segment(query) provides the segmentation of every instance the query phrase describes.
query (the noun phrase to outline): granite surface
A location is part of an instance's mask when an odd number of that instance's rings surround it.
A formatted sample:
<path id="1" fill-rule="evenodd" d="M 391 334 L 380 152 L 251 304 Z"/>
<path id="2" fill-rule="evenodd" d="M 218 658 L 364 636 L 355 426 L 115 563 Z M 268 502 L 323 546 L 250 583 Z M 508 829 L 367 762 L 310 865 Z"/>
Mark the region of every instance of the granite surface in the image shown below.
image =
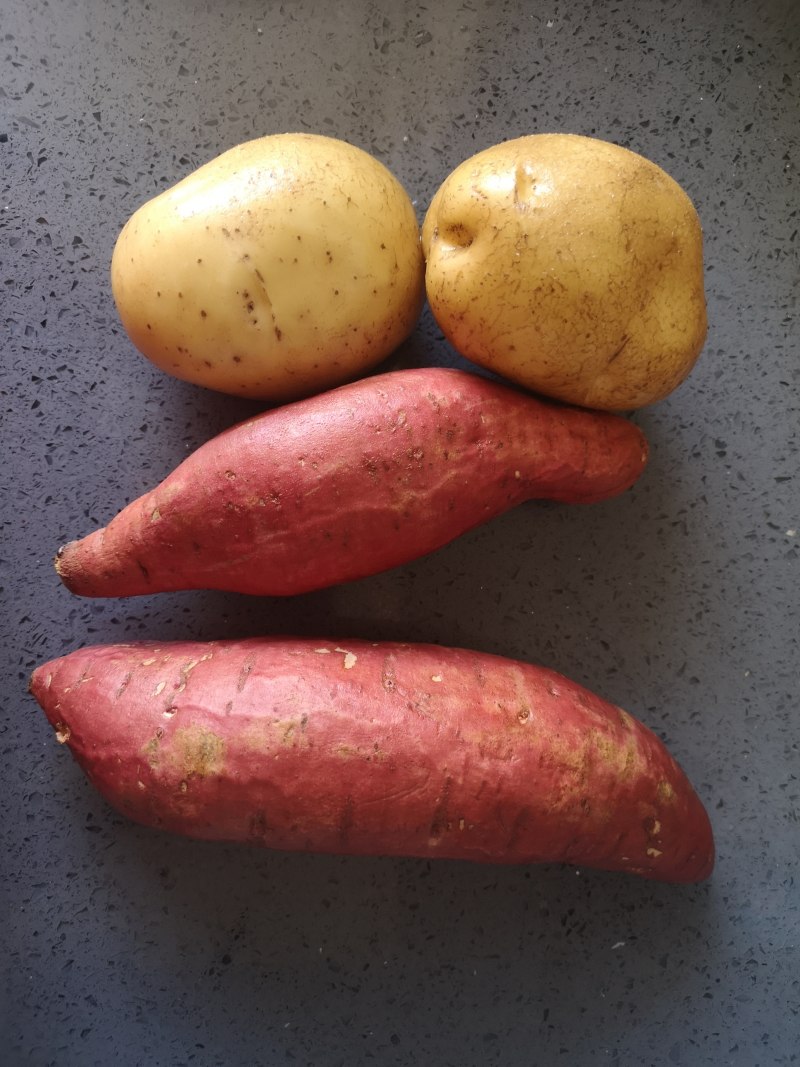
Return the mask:
<path id="1" fill-rule="evenodd" d="M 437 4 L 244 0 L 0 0 L 0 315 L 2 323 L 0 516 L 2 820 L 0 1059 L 11 1067 L 216 1064 L 659 1065 L 769 1067 L 797 1062 L 800 1048 L 798 658 L 798 211 L 798 6 L 790 0 L 541 3 L 443 0 Z M 259 408 L 167 378 L 138 355 L 120 329 L 107 272 L 117 231 L 137 205 L 225 148 L 253 136 L 290 129 L 323 132 L 355 142 L 385 162 L 411 191 L 420 215 L 448 170 L 479 148 L 525 132 L 560 130 L 596 135 L 631 147 L 665 167 L 693 196 L 705 229 L 710 333 L 693 375 L 665 401 L 632 416 L 650 438 L 653 456 L 644 478 L 623 498 L 586 509 L 529 503 L 425 559 L 353 585 L 282 601 L 203 592 L 95 602 L 72 597 L 59 583 L 50 562 L 57 545 L 104 522 L 213 434 Z M 25 690 L 32 667 L 82 644 L 138 638 L 205 638 L 261 633 L 350 635 L 444 642 L 549 664 L 632 711 L 664 739 L 696 785 L 715 823 L 719 865 L 708 884 L 683 888 L 566 867 L 509 868 L 274 853 L 174 839 L 123 821 L 94 793 Z M 428 315 L 388 366 L 460 363 Z"/>

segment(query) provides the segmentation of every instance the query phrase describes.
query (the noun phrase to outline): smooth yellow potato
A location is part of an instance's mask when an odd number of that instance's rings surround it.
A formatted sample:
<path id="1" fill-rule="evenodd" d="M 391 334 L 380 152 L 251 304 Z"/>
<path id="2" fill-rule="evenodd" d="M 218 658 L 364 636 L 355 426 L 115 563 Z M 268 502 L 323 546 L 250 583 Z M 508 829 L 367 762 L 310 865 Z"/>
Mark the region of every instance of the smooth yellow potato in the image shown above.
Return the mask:
<path id="1" fill-rule="evenodd" d="M 184 380 L 235 395 L 282 401 L 322 390 L 363 373 L 393 351 L 414 329 L 424 298 L 424 265 L 415 210 L 401 184 L 382 164 L 362 150 L 338 139 L 306 134 L 282 134 L 261 138 L 233 148 L 139 208 L 126 224 L 117 241 L 111 264 L 112 290 L 124 328 L 141 352 L 166 372 Z"/>
<path id="2" fill-rule="evenodd" d="M 609 410 L 628 410 L 655 402 L 670 393 L 692 369 L 704 343 L 707 327 L 703 274 L 702 230 L 690 198 L 661 168 L 633 152 L 598 139 L 567 134 L 542 134 L 522 137 L 487 149 L 462 163 L 444 181 L 431 202 L 422 228 L 427 297 L 435 318 L 452 345 L 466 357 L 530 389 L 578 405 Z"/>

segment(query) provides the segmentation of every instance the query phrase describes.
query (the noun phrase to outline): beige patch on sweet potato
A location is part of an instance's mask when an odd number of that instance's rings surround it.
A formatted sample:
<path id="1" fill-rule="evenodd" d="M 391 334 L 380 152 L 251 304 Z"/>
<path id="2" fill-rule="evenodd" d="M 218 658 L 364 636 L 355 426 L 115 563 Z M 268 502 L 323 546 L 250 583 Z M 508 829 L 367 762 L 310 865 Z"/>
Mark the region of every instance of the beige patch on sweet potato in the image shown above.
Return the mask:
<path id="1" fill-rule="evenodd" d="M 179 769 L 183 778 L 212 776 L 221 773 L 224 766 L 225 746 L 223 740 L 212 731 L 200 726 L 187 726 L 176 730 L 170 749 L 171 762 Z"/>

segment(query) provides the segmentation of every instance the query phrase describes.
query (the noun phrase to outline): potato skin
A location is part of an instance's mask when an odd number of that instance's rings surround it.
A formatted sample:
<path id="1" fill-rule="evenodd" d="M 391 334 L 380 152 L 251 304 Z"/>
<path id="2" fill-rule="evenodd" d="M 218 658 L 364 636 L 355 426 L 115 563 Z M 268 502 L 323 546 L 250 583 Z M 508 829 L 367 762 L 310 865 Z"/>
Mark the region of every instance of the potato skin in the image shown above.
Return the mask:
<path id="1" fill-rule="evenodd" d="M 462 355 L 534 391 L 567 402 L 604 410 L 628 411 L 661 400 L 684 380 L 700 355 L 707 329 L 701 226 L 693 204 L 681 187 L 656 164 L 625 148 L 591 137 L 549 133 L 524 136 L 489 148 L 464 161 L 444 181 L 431 201 L 423 226 L 427 295 L 433 314 L 449 341 Z"/>
<path id="2" fill-rule="evenodd" d="M 374 574 L 433 551 L 473 527 L 530 498 L 582 503 L 607 499 L 627 489 L 644 470 L 648 446 L 640 429 L 622 417 L 553 405 L 469 373 L 425 367 L 375 376 L 258 416 L 222 433 L 192 454 L 155 489 L 127 506 L 106 527 L 60 549 L 55 569 L 72 592 L 86 596 L 126 596 L 181 589 L 212 588 L 262 595 L 291 595 Z"/>
<path id="3" fill-rule="evenodd" d="M 429 645 L 266 638 L 212 643 L 138 644 L 88 647 L 38 667 L 31 678 L 32 693 L 95 787 L 122 814 L 146 825 L 193 837 L 244 842 L 285 850 L 447 858 L 496 863 L 566 863 L 621 871 L 667 881 L 690 882 L 708 878 L 714 863 L 713 835 L 707 814 L 687 778 L 655 735 L 625 712 L 551 670 L 484 654 Z"/>
<path id="4" fill-rule="evenodd" d="M 387 168 L 363 150 L 335 138 L 300 133 L 268 136 L 232 148 L 139 208 L 124 226 L 113 253 L 111 271 L 113 293 L 124 328 L 139 350 L 164 371 L 184 380 L 236 395 L 280 401 L 316 392 L 359 375 L 392 352 L 412 332 L 424 300 L 424 268 L 415 211 L 405 190 Z"/>

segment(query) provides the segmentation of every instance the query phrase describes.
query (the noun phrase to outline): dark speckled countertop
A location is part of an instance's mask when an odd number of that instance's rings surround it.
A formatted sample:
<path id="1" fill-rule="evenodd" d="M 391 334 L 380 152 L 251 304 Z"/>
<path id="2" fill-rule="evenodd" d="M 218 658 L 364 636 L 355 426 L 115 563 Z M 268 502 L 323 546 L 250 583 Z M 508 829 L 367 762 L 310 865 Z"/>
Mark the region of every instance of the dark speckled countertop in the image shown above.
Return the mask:
<path id="1" fill-rule="evenodd" d="M 657 1065 L 769 1067 L 797 1062 L 800 1047 L 798 659 L 798 355 L 794 321 L 798 276 L 798 6 L 791 0 L 539 3 L 447 0 L 432 5 L 260 0 L 0 0 L 0 312 L 3 330 L 0 591 L 3 659 L 0 1058 L 5 1065 L 411 1065 Z M 426 559 L 369 580 L 284 602 L 205 592 L 97 603 L 71 597 L 49 562 L 57 545 L 104 522 L 212 434 L 259 408 L 167 378 L 137 355 L 119 328 L 107 274 L 115 236 L 134 207 L 228 146 L 257 135 L 290 129 L 318 131 L 356 142 L 385 162 L 413 194 L 420 216 L 446 172 L 477 149 L 525 132 L 556 130 L 593 134 L 633 148 L 665 167 L 693 196 L 705 229 L 710 333 L 694 374 L 666 400 L 633 416 L 652 442 L 648 472 L 626 497 L 589 509 L 527 504 Z M 686 888 L 558 866 L 525 869 L 281 854 L 174 839 L 124 822 L 91 789 L 25 690 L 33 666 L 89 641 L 319 632 L 441 642 L 547 663 L 635 713 L 663 738 L 695 783 L 715 823 L 719 863 L 710 883 Z M 459 364 L 426 312 L 414 336 L 388 365 Z"/>

